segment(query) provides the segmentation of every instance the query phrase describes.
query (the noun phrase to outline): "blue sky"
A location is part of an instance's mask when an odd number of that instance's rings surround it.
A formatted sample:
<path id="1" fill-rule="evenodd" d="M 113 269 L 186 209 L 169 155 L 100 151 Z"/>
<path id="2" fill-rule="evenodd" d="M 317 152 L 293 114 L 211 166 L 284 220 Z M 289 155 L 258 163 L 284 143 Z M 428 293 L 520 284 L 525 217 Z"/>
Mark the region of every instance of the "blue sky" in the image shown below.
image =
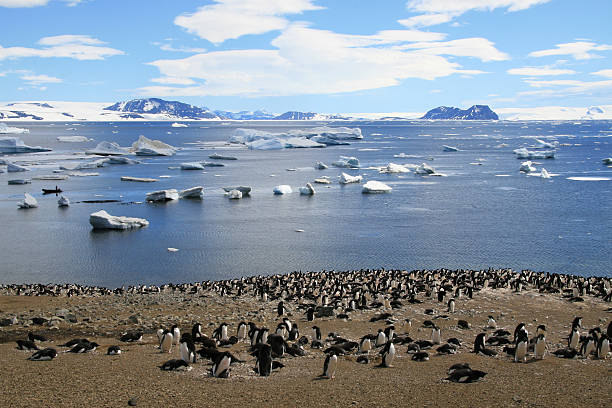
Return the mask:
<path id="1" fill-rule="evenodd" d="M 609 23 L 612 7 L 610 0 L 421 0 L 218 0 L 214 1 L 80 0 L 0 0 L 0 100 L 99 101 L 111 102 L 141 97 L 160 97 L 223 110 L 252 110 L 262 108 L 274 112 L 293 110 L 328 112 L 421 112 L 440 105 L 466 107 L 479 102 L 497 108 L 563 105 L 573 107 L 612 104 L 612 34 Z"/>

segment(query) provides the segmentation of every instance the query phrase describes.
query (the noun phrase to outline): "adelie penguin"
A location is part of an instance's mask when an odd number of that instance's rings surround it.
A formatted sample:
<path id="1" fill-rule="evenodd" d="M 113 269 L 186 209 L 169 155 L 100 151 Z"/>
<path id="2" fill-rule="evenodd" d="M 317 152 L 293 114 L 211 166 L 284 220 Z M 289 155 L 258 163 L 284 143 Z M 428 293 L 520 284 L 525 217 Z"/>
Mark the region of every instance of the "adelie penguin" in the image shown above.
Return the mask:
<path id="1" fill-rule="evenodd" d="M 441 344 L 441 331 L 439 327 L 435 326 L 432 329 L 431 342 L 434 344 Z"/>
<path id="2" fill-rule="evenodd" d="M 489 315 L 488 318 L 487 324 L 487 328 L 495 329 L 497 328 L 497 324 L 496 321 L 492 315 Z"/>
<path id="3" fill-rule="evenodd" d="M 520 333 L 524 333 L 525 336 L 528 337 L 528 332 L 524 323 L 519 323 L 516 327 L 514 332 L 514 336 L 513 340 L 515 344 L 516 343 L 519 337 Z"/>
<path id="4" fill-rule="evenodd" d="M 84 353 L 96 350 L 96 348 L 100 345 L 95 342 L 88 342 L 86 343 L 81 343 L 77 344 L 70 349 L 69 352 L 72 353 Z"/>
<path id="5" fill-rule="evenodd" d="M 597 350 L 596 354 L 598 359 L 606 359 L 610 350 L 610 342 L 608 336 L 604 332 L 599 339 L 597 346 Z"/>
<path id="6" fill-rule="evenodd" d="M 57 352 L 55 349 L 51 348 L 45 348 L 47 349 L 40 350 L 36 352 L 31 356 L 27 360 L 34 361 L 48 361 L 53 359 L 57 356 Z"/>
<path id="7" fill-rule="evenodd" d="M 367 336 L 362 337 L 359 344 L 359 353 L 368 353 L 372 348 L 371 341 L 368 334 Z"/>
<path id="8" fill-rule="evenodd" d="M 168 330 L 164 330 L 160 340 L 160 351 L 163 353 L 170 353 L 172 348 L 173 340 L 173 334 Z"/>
<path id="9" fill-rule="evenodd" d="M 266 344 L 260 346 L 257 351 L 256 358 L 256 372 L 261 376 L 269 376 L 272 370 L 273 364 L 271 349 L 270 345 Z"/>
<path id="10" fill-rule="evenodd" d="M 158 367 L 162 370 L 167 371 L 188 370 L 188 372 L 191 368 L 188 363 L 180 359 L 173 359 L 168 361 L 167 361 L 160 366 Z"/>
<path id="11" fill-rule="evenodd" d="M 387 337 L 382 329 L 380 329 L 379 328 L 378 333 L 376 338 L 375 347 L 380 347 L 386 344 L 387 340 Z"/>
<path id="12" fill-rule="evenodd" d="M 529 341 L 527 336 L 522 332 L 520 332 L 517 339 L 514 360 L 516 362 L 526 362 L 526 358 L 528 345 Z"/>
<path id="13" fill-rule="evenodd" d="M 41 335 L 37 335 L 31 332 L 28 332 L 28 339 L 33 342 L 45 342 L 49 340 L 45 337 Z"/>
<path id="14" fill-rule="evenodd" d="M 202 330 L 202 325 L 199 323 L 195 323 L 192 328 L 192 333 L 191 331 L 192 338 L 194 342 L 203 337 Z"/>
<path id="15" fill-rule="evenodd" d="M 306 313 L 307 321 L 313 321 L 314 319 L 314 313 L 315 315 L 314 307 L 313 309 L 312 307 L 308 309 Z"/>
<path id="16" fill-rule="evenodd" d="M 173 341 L 175 345 L 177 345 L 179 344 L 180 336 L 180 330 L 177 325 L 173 325 L 171 329 L 171 332 L 173 336 Z"/>
<path id="17" fill-rule="evenodd" d="M 474 343 L 474 348 L 473 352 L 478 354 L 479 353 L 489 356 L 496 356 L 497 352 L 491 349 L 487 349 L 485 346 L 485 333 L 481 333 L 477 335 L 477 336 Z"/>
<path id="18" fill-rule="evenodd" d="M 18 340 L 16 341 L 17 345 L 17 349 L 22 350 L 40 350 L 38 346 L 32 341 L 28 340 Z"/>
<path id="19" fill-rule="evenodd" d="M 414 361 L 421 362 L 428 361 L 429 359 L 429 355 L 427 352 L 423 351 L 421 351 L 414 353 L 412 356 L 412 360 Z"/>
<path id="20" fill-rule="evenodd" d="M 239 341 L 242 341 L 246 339 L 248 330 L 247 329 L 247 324 L 243 321 L 239 323 L 237 330 L 237 337 Z"/>
<path id="21" fill-rule="evenodd" d="M 540 333 L 537 335 L 536 342 L 534 348 L 534 358 L 537 359 L 543 359 L 546 351 L 546 341 L 544 333 Z"/>
<path id="22" fill-rule="evenodd" d="M 581 341 L 581 345 L 580 354 L 581 354 L 583 358 L 589 358 L 587 357 L 596 351 L 597 344 L 598 344 L 594 337 L 592 336 L 588 336 Z"/>
<path id="23" fill-rule="evenodd" d="M 220 341 L 227 341 L 229 340 L 228 333 L 228 327 L 227 323 L 222 323 L 213 333 L 212 337 L 217 340 Z"/>
<path id="24" fill-rule="evenodd" d="M 229 352 L 225 352 L 219 354 L 216 358 L 211 371 L 213 377 L 224 378 L 229 378 L 230 373 L 231 355 Z"/>
<path id="25" fill-rule="evenodd" d="M 143 334 L 142 332 L 127 332 L 120 337 L 120 341 L 125 342 L 137 342 L 142 340 Z"/>
<path id="26" fill-rule="evenodd" d="M 195 345 L 193 341 L 192 336 L 188 333 L 184 333 L 180 341 L 179 348 L 180 355 L 182 360 L 188 363 L 196 363 L 196 356 Z"/>
<path id="27" fill-rule="evenodd" d="M 122 352 L 121 348 L 118 346 L 109 346 L 107 350 L 107 355 L 120 355 Z"/>
<path id="28" fill-rule="evenodd" d="M 570 333 L 568 337 L 568 347 L 571 349 L 576 349 L 578 345 L 580 338 L 580 334 L 578 328 L 578 326 L 573 326 Z"/>
<path id="29" fill-rule="evenodd" d="M 385 345 L 384 349 L 379 353 L 382 355 L 382 360 L 379 366 L 379 367 L 383 367 L 387 368 L 392 366 L 391 365 L 394 359 L 396 353 L 394 344 L 390 339 Z"/>
<path id="30" fill-rule="evenodd" d="M 324 377 L 329 379 L 333 379 L 334 378 L 337 366 L 337 359 L 338 359 L 336 354 L 330 353 L 332 354 L 328 354 L 324 362 L 323 371 L 323 372 L 320 376 L 320 377 Z"/>
<path id="31" fill-rule="evenodd" d="M 462 383 L 469 383 L 476 382 L 482 380 L 487 373 L 479 370 L 473 370 L 469 368 L 458 368 L 460 369 L 453 370 L 446 379 L 453 382 Z"/>
<path id="32" fill-rule="evenodd" d="M 284 302 L 282 301 L 280 301 L 277 306 L 277 311 L 278 317 L 279 317 L 283 316 L 286 312 L 286 307 L 285 309 Z"/>
<path id="33" fill-rule="evenodd" d="M 452 298 L 448 301 L 447 307 L 448 313 L 454 313 L 455 311 L 455 300 L 456 299 Z"/>

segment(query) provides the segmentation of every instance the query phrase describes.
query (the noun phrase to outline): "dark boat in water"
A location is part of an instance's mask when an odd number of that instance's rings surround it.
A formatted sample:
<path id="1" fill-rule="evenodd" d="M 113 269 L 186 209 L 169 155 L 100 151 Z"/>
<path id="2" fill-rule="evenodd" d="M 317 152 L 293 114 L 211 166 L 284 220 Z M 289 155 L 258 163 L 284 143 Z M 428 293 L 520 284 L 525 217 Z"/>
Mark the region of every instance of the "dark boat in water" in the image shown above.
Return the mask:
<path id="1" fill-rule="evenodd" d="M 62 192 L 62 190 L 56 186 L 55 189 L 47 189 L 43 188 L 42 190 L 43 194 L 58 194 Z"/>

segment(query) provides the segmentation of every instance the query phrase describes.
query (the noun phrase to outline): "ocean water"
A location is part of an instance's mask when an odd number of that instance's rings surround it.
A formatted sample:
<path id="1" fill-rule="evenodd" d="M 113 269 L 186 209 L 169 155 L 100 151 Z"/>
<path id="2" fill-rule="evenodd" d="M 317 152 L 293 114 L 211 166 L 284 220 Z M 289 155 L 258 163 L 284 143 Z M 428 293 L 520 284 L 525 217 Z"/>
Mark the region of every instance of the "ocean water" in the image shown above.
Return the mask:
<path id="1" fill-rule="evenodd" d="M 238 126 L 273 131 L 316 126 L 322 123 L 258 122 L 229 123 L 191 122 L 187 128 L 174 128 L 168 123 L 23 123 L 14 125 L 30 129 L 30 134 L 20 135 L 27 144 L 51 147 L 55 154 L 75 155 L 105 140 L 128 146 L 141 134 L 182 148 L 176 156 L 140 158 L 144 163 L 132 166 L 118 165 L 83 171 L 100 173 L 94 177 L 72 177 L 65 181 L 36 181 L 24 186 L 7 185 L 7 180 L 52 173 L 62 161 L 25 173 L 0 173 L 0 283 L 42 282 L 71 282 L 116 287 L 121 285 L 174 283 L 323 269 L 388 268 L 472 268 L 503 267 L 585 275 L 612 276 L 612 170 L 601 163 L 603 158 L 612 156 L 612 121 L 560 122 L 436 122 L 406 121 L 333 123 L 329 126 L 360 127 L 365 138 L 348 146 L 275 151 L 217 148 Z M 338 185 L 337 178 L 343 169 L 314 170 L 317 160 L 330 164 L 342 155 L 358 157 L 363 168 L 346 172 L 386 183 L 394 189 L 390 194 L 362 195 L 360 185 Z M 513 149 L 534 144 L 533 137 L 561 143 L 555 159 L 534 160 L 555 176 L 548 180 L 521 174 Z M 110 214 L 147 218 L 151 224 L 142 230 L 94 232 L 88 222 L 89 214 L 104 208 Z M 144 201 L 146 192 L 170 188 L 182 189 L 199 185 L 206 187 L 204 200 L 181 200 L 164 204 L 132 203 Z M 370 168 L 389 164 L 427 163 L 448 177 L 421 176 L 413 174 L 381 174 Z M 239 157 L 220 168 L 207 168 L 206 172 L 168 169 L 183 162 L 207 160 L 213 152 Z M 228 201 L 221 186 L 252 185 L 252 197 Z M 59 185 L 74 204 L 64 209 L 57 207 L 57 196 L 42 196 L 41 189 Z M 334 182 L 328 186 L 315 184 L 316 196 L 299 196 L 298 187 L 326 175 Z M 18 210 L 16 204 L 27 191 L 39 200 L 38 209 Z M 155 183 L 120 182 L 120 176 L 156 177 L 168 175 Z M 56 137 L 82 135 L 95 140 L 84 143 L 59 143 Z M 271 189 L 280 184 L 292 185 L 294 194 L 275 197 Z M 75 202 L 94 199 L 120 199 L 122 203 L 88 204 Z M 442 145 L 458 146 L 459 152 L 443 152 Z M 604 178 L 600 181 L 573 180 L 569 177 Z M 168 247 L 178 248 L 179 252 L 167 252 Z M 400 152 L 410 157 L 395 158 Z"/>

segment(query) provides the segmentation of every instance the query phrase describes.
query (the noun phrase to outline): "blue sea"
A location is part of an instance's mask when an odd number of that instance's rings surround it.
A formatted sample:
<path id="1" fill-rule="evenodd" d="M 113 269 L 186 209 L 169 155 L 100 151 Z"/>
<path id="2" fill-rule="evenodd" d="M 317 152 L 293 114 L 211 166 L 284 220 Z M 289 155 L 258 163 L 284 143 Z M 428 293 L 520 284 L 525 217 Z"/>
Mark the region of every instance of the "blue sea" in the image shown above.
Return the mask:
<path id="1" fill-rule="evenodd" d="M 28 144 L 53 148 L 52 154 L 72 155 L 94 147 L 99 141 L 114 141 L 127 147 L 141 135 L 182 148 L 174 157 L 140 157 L 141 165 L 117 165 L 82 171 L 100 173 L 95 177 L 72 177 L 64 181 L 34 181 L 29 185 L 7 185 L 9 179 L 51 174 L 63 161 L 24 173 L 0 173 L 0 283 L 75 283 L 116 287 L 123 285 L 175 283 L 325 269 L 396 268 L 477 268 L 502 267 L 584 275 L 612 276 L 612 169 L 604 165 L 601 159 L 612 156 L 612 121 L 550 122 L 386 121 L 327 124 L 362 128 L 363 140 L 321 149 L 290 149 L 271 151 L 218 148 L 239 127 L 275 132 L 323 125 L 316 122 L 188 122 L 188 127 L 174 128 L 169 122 L 95 123 L 22 123 L 10 125 L 29 128 L 30 134 L 18 135 Z M 534 138 L 560 143 L 555 159 L 535 160 L 538 171 L 544 166 L 553 176 L 550 180 L 521 174 L 513 149 L 534 145 Z M 132 231 L 93 231 L 89 223 L 89 214 L 104 209 L 110 214 L 147 218 L 150 226 Z M 204 185 L 204 200 L 179 200 L 162 204 L 144 203 L 146 192 L 172 188 L 181 189 Z M 391 185 L 391 194 L 363 195 L 359 184 L 339 185 L 336 179 L 342 171 Z M 447 177 L 435 177 L 412 174 L 381 174 L 374 168 L 393 164 L 420 164 L 425 162 Z M 224 162 L 226 167 L 208 168 L 203 172 L 172 169 L 182 162 L 207 161 L 211 153 L 238 156 L 238 160 Z M 314 170 L 317 160 L 329 164 L 342 156 L 356 156 L 363 168 Z M 229 201 L 221 187 L 242 184 L 254 188 L 250 197 Z M 329 176 L 333 183 L 327 186 L 315 184 L 316 193 L 313 197 L 299 196 L 298 188 L 320 176 Z M 41 195 L 41 189 L 58 185 L 73 203 L 69 208 L 58 208 L 56 195 Z M 16 209 L 25 191 L 39 200 L 39 208 L 27 210 Z M 78 135 L 94 139 L 84 143 L 60 143 L 56 137 Z M 156 183 L 121 182 L 120 176 L 160 178 Z M 291 185 L 295 193 L 275 197 L 273 187 L 282 184 Z M 100 204 L 77 203 L 97 199 L 117 199 L 123 202 Z M 459 152 L 443 152 L 443 145 L 456 146 Z"/>

